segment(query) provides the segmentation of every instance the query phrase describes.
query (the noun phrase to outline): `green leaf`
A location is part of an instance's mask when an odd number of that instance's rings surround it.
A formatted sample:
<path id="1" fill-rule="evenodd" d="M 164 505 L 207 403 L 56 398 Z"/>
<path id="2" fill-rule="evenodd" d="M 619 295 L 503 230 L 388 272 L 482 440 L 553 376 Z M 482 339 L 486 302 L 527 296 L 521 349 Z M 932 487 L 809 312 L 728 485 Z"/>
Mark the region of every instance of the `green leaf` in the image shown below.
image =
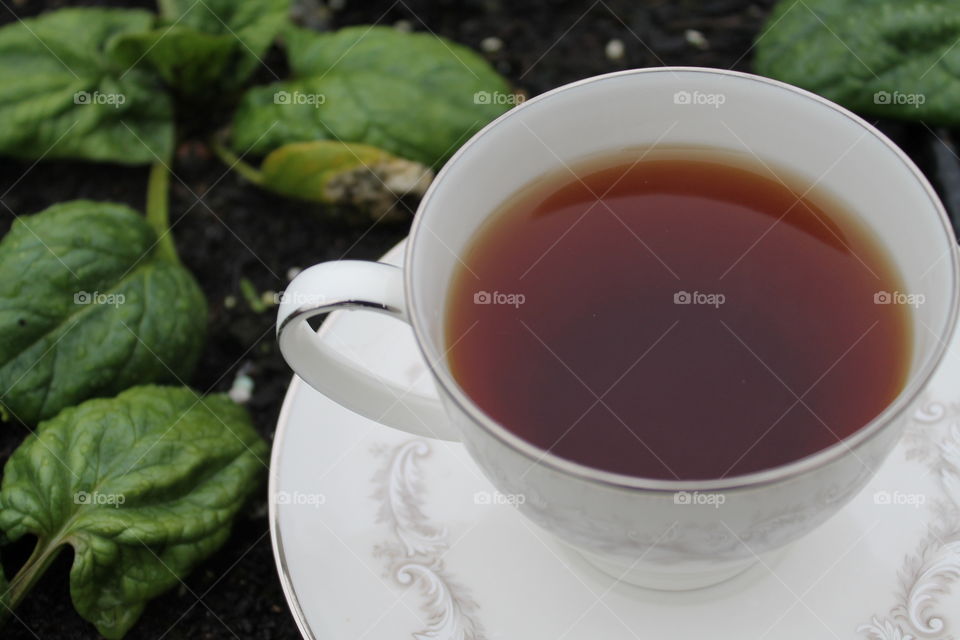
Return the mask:
<path id="1" fill-rule="evenodd" d="M 29 424 L 55 415 L 62 409 L 91 397 L 112 395 L 137 383 L 188 380 L 202 347 L 206 322 L 206 302 L 190 272 L 158 250 L 157 235 L 143 216 L 123 205 L 79 200 L 55 205 L 36 215 L 20 217 L 0 243 L 0 402 L 12 415 Z"/>
<path id="2" fill-rule="evenodd" d="M 13 541 L 29 533 L 38 537 L 37 549 L 20 574 L 28 574 L 67 544 L 73 547 L 74 559 L 70 575 L 70 590 L 75 609 L 107 638 L 120 638 L 137 621 L 147 601 L 172 587 L 227 539 L 233 518 L 259 482 L 268 448 L 255 432 L 245 411 L 221 394 L 202 399 L 189 389 L 146 386 L 130 389 L 113 399 L 96 399 L 68 409 L 42 425 L 14 453 L 5 466 L 0 497 L 0 527 Z M 25 595 L 15 576 L 13 583 L 14 603 Z"/>
<path id="3" fill-rule="evenodd" d="M 241 102 L 234 123 L 234 149 L 262 154 L 287 143 L 328 139 L 369 144 L 432 167 L 443 162 L 476 131 L 508 109 L 515 100 L 506 83 L 480 56 L 464 47 L 433 35 L 403 33 L 391 28 L 361 26 L 323 34 L 295 28 L 287 32 L 287 47 L 293 79 L 250 90 Z"/>
<path id="4" fill-rule="evenodd" d="M 261 168 L 261 186 L 287 196 L 311 201 L 353 205 L 378 215 L 385 212 L 403 195 L 422 196 L 433 177 L 433 171 L 421 164 L 396 157 L 378 148 L 363 144 L 322 141 L 289 144 L 275 150 L 266 157 Z"/>
<path id="5" fill-rule="evenodd" d="M 798 3 L 793 0 L 784 0 L 775 8 L 766 27 L 757 40 L 755 68 L 758 72 L 808 89 L 864 114 L 927 121 L 934 124 L 960 125 L 960 47 L 955 46 L 960 37 L 960 10 L 954 0 L 808 0 Z"/>
<path id="6" fill-rule="evenodd" d="M 159 0 L 163 22 L 158 28 L 143 33 L 127 34 L 113 43 L 112 55 L 126 64 L 154 70 L 172 87 L 182 94 L 197 96 L 237 89 L 259 65 L 268 47 L 286 23 L 291 0 L 211 0 L 183 2 L 179 0 Z"/>
<path id="7" fill-rule="evenodd" d="M 243 80 L 261 63 L 261 59 L 279 32 L 288 25 L 288 16 L 291 4 L 290 0 L 245 0 L 241 3 L 234 0 L 205 0 L 199 3 L 194 0 L 158 0 L 162 16 L 165 20 L 178 23 L 200 32 L 229 38 L 237 53 L 232 72 L 239 81 Z"/>
<path id="8" fill-rule="evenodd" d="M 152 74 L 118 65 L 105 53 L 112 39 L 126 33 L 142 31 L 153 26 L 154 17 L 150 13 L 136 10 L 90 9 L 64 9 L 30 19 L 14 22 L 0 29 L 0 146 L 0 153 L 26 159 L 51 158 L 71 158 L 138 164 L 169 158 L 173 147 L 173 125 L 170 101 Z"/>
<path id="9" fill-rule="evenodd" d="M 113 41 L 110 53 L 120 62 L 141 69 L 152 70 L 162 77 L 166 84 L 184 95 L 197 95 L 215 91 L 224 85 L 242 81 L 246 77 L 235 77 L 235 71 L 230 67 L 234 64 L 237 51 L 237 40 L 231 36 L 213 35 L 200 32 L 188 27 L 172 26 L 126 35 Z"/>

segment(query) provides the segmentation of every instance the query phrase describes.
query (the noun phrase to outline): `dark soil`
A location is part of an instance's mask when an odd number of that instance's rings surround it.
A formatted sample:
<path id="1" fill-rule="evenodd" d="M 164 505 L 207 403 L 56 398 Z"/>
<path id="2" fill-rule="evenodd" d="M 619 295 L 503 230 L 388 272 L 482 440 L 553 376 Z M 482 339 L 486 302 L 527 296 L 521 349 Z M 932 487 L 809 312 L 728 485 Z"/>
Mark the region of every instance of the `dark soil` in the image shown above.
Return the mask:
<path id="1" fill-rule="evenodd" d="M 409 221 L 375 224 L 368 218 L 269 195 L 229 172 L 198 139 L 182 144 L 175 167 L 170 209 L 176 242 L 183 261 L 198 278 L 210 302 L 209 339 L 201 362 L 190 384 L 202 391 L 226 391 L 240 367 L 248 367 L 257 387 L 248 406 L 262 435 L 270 440 L 291 373 L 279 355 L 273 336 L 274 310 L 254 312 L 239 292 L 240 278 L 250 279 L 259 291 L 282 291 L 290 269 L 338 258 L 374 259 L 405 236 Z M 751 45 L 772 1 L 700 0 L 561 2 L 554 0 L 408 0 L 329 3 L 343 8 L 332 10 L 315 1 L 301 1 L 300 18 L 315 26 L 330 27 L 367 23 L 394 24 L 401 20 L 416 31 L 432 31 L 479 50 L 482 39 L 495 35 L 503 41 L 502 50 L 488 55 L 491 63 L 529 96 L 584 77 L 625 68 L 667 64 L 694 65 L 750 70 Z M 158 639 L 299 638 L 280 588 L 270 546 L 265 486 L 237 523 L 229 542 L 174 590 L 150 603 L 128 637 Z M 25 163 L 0 159 L 0 232 L 5 232 L 14 216 L 33 213 L 59 201 L 81 198 L 112 200 L 143 208 L 147 169 L 63 162 Z M 3 630 L 3 638 L 96 638 L 95 629 L 75 613 L 69 599 L 68 574 L 72 555 L 65 550 Z M 952 180 L 957 187 L 957 163 L 925 127 L 880 123 L 940 186 Z M 152 7 L 153 2 L 35 2 L 8 0 L 0 3 L 0 25 L 61 6 L 104 5 Z M 229 112 L 191 114 L 181 123 L 184 131 L 200 131 L 229 120 Z M 23 425 L 10 424 L 0 431 L 0 463 L 28 434 Z M 4 549 L 4 563 L 10 575 L 27 556 L 31 540 Z M 620 38 L 626 50 L 622 60 L 610 61 L 604 51 L 607 41 Z M 691 45 L 684 36 L 687 29 L 699 30 L 710 45 L 704 49 Z M 265 62 L 279 76 L 285 71 L 282 53 L 273 50 Z M 268 83 L 274 75 L 262 68 L 256 80 Z M 960 187 L 944 199 L 960 203 Z"/>

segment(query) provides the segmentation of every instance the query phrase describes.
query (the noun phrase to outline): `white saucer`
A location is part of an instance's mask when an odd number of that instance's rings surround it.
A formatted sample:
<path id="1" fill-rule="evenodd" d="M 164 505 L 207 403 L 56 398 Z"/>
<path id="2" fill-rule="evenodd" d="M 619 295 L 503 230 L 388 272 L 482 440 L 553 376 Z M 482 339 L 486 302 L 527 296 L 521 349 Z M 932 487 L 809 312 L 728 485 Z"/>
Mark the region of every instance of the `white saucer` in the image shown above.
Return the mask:
<path id="1" fill-rule="evenodd" d="M 681 593 L 655 592 L 613 582 L 526 521 L 497 494 L 459 445 L 416 438 L 379 425 L 340 407 L 295 377 L 289 389 L 276 430 L 270 475 L 270 519 L 275 555 L 287 599 L 304 637 L 314 640 L 532 640 L 648 638 L 806 640 L 868 638 L 888 640 L 948 639 L 960 636 L 960 340 L 955 340 L 903 438 L 871 484 L 849 505 L 818 530 L 791 546 L 775 563 L 759 564 L 723 585 Z M 429 391 L 431 384 L 408 327 L 394 319 L 370 313 L 333 314 L 322 327 L 323 338 L 383 376 Z M 383 260 L 400 263 L 402 244 Z"/>

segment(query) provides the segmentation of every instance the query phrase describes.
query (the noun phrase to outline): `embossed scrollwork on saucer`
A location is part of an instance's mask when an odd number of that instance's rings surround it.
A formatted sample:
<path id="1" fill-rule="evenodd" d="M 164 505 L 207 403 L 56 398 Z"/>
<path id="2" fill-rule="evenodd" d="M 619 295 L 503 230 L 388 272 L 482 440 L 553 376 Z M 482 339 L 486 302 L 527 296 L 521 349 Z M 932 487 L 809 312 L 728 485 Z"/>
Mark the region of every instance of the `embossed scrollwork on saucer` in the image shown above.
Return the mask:
<path id="1" fill-rule="evenodd" d="M 906 459 L 924 464 L 937 480 L 942 493 L 931 505 L 931 522 L 927 527 L 927 533 L 919 543 L 916 552 L 907 557 L 900 572 L 900 586 L 896 603 L 890 610 L 888 616 L 874 616 L 869 623 L 859 626 L 857 631 L 872 640 L 916 640 L 920 638 L 949 638 L 948 618 L 937 609 L 940 598 L 948 593 L 960 579 L 960 405 L 927 401 L 913 416 L 913 424 L 906 434 Z M 943 421 L 950 421 L 944 430 Z"/>
<path id="2" fill-rule="evenodd" d="M 377 488 L 372 497 L 380 504 L 377 518 L 379 523 L 388 524 L 393 537 L 375 546 L 374 555 L 385 560 L 387 575 L 400 586 L 418 585 L 425 599 L 422 609 L 425 614 L 425 628 L 412 634 L 415 640 L 486 640 L 482 626 L 476 617 L 478 606 L 467 590 L 452 579 L 445 567 L 443 556 L 450 546 L 447 529 L 432 525 L 423 511 L 423 492 L 419 464 L 431 454 L 430 444 L 424 440 L 416 439 L 393 446 L 377 446 L 373 452 L 385 461 L 373 478 Z"/>

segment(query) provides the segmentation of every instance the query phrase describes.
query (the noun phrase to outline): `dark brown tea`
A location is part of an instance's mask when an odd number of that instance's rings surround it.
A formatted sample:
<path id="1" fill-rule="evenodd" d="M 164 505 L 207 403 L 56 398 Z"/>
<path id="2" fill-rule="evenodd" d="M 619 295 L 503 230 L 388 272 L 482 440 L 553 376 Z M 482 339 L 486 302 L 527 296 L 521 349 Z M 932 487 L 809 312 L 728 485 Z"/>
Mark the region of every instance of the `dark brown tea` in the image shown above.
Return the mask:
<path id="1" fill-rule="evenodd" d="M 676 151 L 637 161 L 638 154 L 596 160 L 545 176 L 510 199 L 475 236 L 452 282 L 445 324 L 449 363 L 456 381 L 486 414 L 522 438 L 561 457 L 604 470 L 659 479 L 707 479 L 737 475 L 781 465 L 827 448 L 867 424 L 898 395 L 906 381 L 911 354 L 912 318 L 902 299 L 899 273 L 868 230 L 838 203 L 788 174 L 713 153 Z"/>

